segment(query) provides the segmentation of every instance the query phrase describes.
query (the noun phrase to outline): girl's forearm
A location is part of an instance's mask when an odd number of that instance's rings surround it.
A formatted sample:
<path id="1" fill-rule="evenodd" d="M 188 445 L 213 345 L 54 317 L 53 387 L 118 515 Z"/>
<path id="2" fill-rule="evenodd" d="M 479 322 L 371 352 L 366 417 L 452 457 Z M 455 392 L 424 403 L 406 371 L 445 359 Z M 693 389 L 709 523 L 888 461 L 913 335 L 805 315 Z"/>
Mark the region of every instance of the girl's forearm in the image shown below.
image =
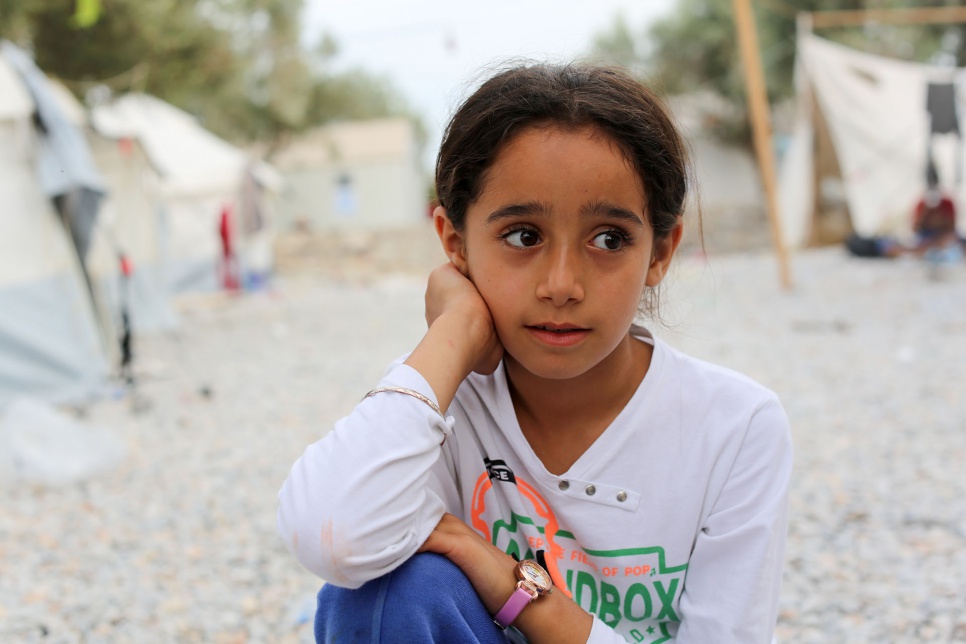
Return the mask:
<path id="1" fill-rule="evenodd" d="M 516 580 L 513 570 L 516 564 L 511 557 L 488 541 L 462 520 L 450 514 L 445 514 L 419 550 L 443 554 L 459 567 L 467 577 L 490 614 L 496 615 L 514 591 Z M 539 598 L 527 605 L 513 623 L 534 644 L 586 644 L 594 626 L 594 619 L 561 590 Z M 617 633 L 605 627 L 605 636 L 598 642 L 624 642 Z"/>
<path id="2" fill-rule="evenodd" d="M 548 596 L 538 599 L 522 611 L 515 624 L 527 637 L 532 644 L 553 643 L 561 644 L 568 643 L 583 644 L 587 642 L 593 626 L 593 617 L 560 592 L 554 592 Z M 618 637 L 615 631 L 615 641 L 623 641 Z"/>
<path id="3" fill-rule="evenodd" d="M 391 390 L 365 399 L 325 437 L 307 448 L 304 454 L 295 462 L 279 494 L 278 529 L 289 548 L 307 569 L 338 586 L 356 587 L 391 570 L 414 553 L 439 520 L 446 507 L 454 502 L 443 479 L 447 476 L 440 459 L 440 444 L 449 428 L 441 416 L 415 397 L 393 393 L 390 388 L 410 389 L 431 397 L 428 382 L 411 368 L 399 366 L 391 370 L 379 384 Z"/>
<path id="4" fill-rule="evenodd" d="M 467 324 L 465 317 L 450 313 L 445 313 L 434 320 L 423 339 L 410 355 L 405 363 L 420 373 L 432 388 L 440 408 L 445 412 L 451 403 L 460 385 L 478 362 L 485 349 L 486 340 L 473 324 Z"/>

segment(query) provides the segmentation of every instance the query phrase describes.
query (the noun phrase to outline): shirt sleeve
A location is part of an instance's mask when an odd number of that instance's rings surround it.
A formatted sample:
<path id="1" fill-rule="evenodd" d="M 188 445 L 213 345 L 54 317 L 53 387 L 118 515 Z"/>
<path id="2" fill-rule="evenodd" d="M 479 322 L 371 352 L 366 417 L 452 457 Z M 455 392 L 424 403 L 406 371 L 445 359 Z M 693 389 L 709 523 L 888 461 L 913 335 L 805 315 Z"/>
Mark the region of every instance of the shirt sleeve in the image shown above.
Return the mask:
<path id="1" fill-rule="evenodd" d="M 456 490 L 443 458 L 441 444 L 452 428 L 453 418 L 444 419 L 422 400 L 396 392 L 383 392 L 363 400 L 323 438 L 309 447 L 293 466 L 278 495 L 277 527 L 283 540 L 302 566 L 334 585 L 353 589 L 396 568 L 411 556 L 435 528 Z M 404 363 L 391 369 L 379 384 L 413 389 L 435 401 L 435 395 L 423 376 Z"/>
<path id="2" fill-rule="evenodd" d="M 772 398 L 754 413 L 724 486 L 695 542 L 690 560 L 680 603 L 682 619 L 675 641 L 679 644 L 693 644 L 709 642 L 766 644 L 772 642 L 777 614 L 787 528 L 787 496 L 792 467 L 792 448 L 787 416 L 776 398 Z"/>

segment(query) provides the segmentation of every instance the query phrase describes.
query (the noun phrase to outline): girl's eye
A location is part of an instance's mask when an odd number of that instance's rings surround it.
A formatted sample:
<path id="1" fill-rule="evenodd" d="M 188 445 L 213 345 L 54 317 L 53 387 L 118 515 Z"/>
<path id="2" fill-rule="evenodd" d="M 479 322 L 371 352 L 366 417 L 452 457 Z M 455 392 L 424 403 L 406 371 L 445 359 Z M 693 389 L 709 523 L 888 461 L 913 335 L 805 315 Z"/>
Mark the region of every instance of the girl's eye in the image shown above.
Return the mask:
<path id="1" fill-rule="evenodd" d="M 536 245 L 540 239 L 537 231 L 530 229 L 518 229 L 505 234 L 503 238 L 510 246 L 521 248 L 527 248 Z"/>
<path id="2" fill-rule="evenodd" d="M 599 249 L 613 251 L 620 250 L 625 244 L 627 240 L 623 234 L 617 231 L 606 231 L 595 236 L 592 241 L 593 246 Z"/>

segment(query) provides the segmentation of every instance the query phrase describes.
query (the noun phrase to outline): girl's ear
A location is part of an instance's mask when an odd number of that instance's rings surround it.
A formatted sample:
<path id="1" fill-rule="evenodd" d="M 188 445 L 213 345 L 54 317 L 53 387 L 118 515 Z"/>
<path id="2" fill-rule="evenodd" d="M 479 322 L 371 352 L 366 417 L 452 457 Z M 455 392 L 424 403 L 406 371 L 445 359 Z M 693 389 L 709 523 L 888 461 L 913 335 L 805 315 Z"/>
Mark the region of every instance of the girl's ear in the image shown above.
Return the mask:
<path id="1" fill-rule="evenodd" d="M 466 267 L 465 246 L 461 233 L 456 230 L 446 213 L 445 207 L 438 206 L 433 210 L 434 224 L 445 254 L 454 265 L 465 275 L 467 271 Z"/>
<path id="2" fill-rule="evenodd" d="M 683 234 L 683 222 L 679 222 L 673 230 L 661 240 L 655 241 L 650 265 L 649 265 L 645 282 L 647 286 L 652 287 L 658 286 L 665 276 L 667 272 L 674 254 L 681 241 Z"/>

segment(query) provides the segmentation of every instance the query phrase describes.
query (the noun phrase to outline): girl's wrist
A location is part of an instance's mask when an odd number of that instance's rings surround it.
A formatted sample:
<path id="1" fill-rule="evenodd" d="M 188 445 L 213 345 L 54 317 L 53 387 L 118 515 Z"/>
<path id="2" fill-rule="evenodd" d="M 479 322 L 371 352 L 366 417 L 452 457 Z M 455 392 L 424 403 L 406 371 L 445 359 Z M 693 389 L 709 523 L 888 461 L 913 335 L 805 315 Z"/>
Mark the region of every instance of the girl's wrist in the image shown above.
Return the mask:
<path id="1" fill-rule="evenodd" d="M 476 317 L 465 315 L 461 312 L 449 311 L 444 313 L 431 324 L 429 332 L 436 331 L 445 342 L 442 348 L 444 353 L 455 367 L 457 372 L 461 374 L 460 381 L 472 372 L 477 363 L 485 354 L 489 329 L 491 322 L 480 320 Z"/>
<path id="2" fill-rule="evenodd" d="M 528 639 L 532 644 L 577 642 L 582 643 L 587 641 L 593 626 L 593 616 L 559 591 L 533 601 L 521 612 L 514 624 Z"/>
<path id="3" fill-rule="evenodd" d="M 440 408 L 445 412 L 463 380 L 471 373 L 480 353 L 472 338 L 473 334 L 472 330 L 468 333 L 466 322 L 461 317 L 444 313 L 434 320 L 423 339 L 410 355 L 405 363 L 419 372 L 432 388 Z"/>

